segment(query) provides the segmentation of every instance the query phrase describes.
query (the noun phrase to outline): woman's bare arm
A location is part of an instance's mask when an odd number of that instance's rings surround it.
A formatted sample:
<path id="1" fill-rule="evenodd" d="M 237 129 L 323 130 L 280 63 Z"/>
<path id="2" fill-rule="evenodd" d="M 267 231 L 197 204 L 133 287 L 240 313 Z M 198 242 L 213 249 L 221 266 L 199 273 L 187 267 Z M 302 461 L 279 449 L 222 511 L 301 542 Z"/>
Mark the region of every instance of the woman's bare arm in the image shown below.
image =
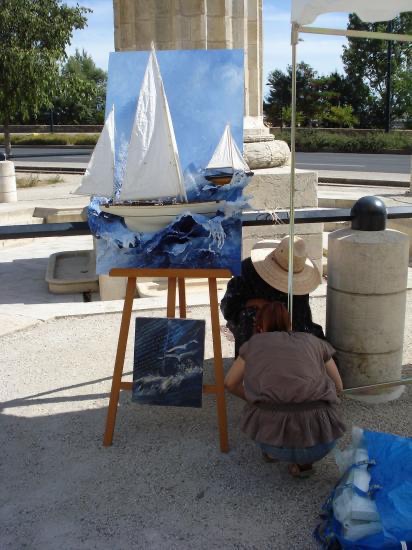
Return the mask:
<path id="1" fill-rule="evenodd" d="M 340 393 L 343 389 L 343 383 L 336 365 L 335 361 L 331 358 L 325 364 L 326 369 L 327 373 L 334 383 L 335 384 L 337 393 Z"/>
<path id="2" fill-rule="evenodd" d="M 224 381 L 225 387 L 229 392 L 245 400 L 246 400 L 245 396 L 243 383 L 245 370 L 245 361 L 239 356 L 233 363 L 226 376 Z"/>

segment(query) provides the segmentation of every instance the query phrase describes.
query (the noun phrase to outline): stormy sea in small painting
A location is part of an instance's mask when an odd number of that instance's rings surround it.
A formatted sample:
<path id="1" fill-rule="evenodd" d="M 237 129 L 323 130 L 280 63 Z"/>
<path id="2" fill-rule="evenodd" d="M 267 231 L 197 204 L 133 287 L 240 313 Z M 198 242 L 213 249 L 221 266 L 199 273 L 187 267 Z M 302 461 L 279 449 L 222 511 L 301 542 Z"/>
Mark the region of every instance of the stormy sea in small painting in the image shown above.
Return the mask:
<path id="1" fill-rule="evenodd" d="M 143 404 L 188 407 L 202 407 L 203 360 L 204 356 L 205 322 L 201 320 L 185 319 L 155 318 L 137 317 L 135 327 L 134 368 L 133 373 L 133 390 L 132 397 L 133 401 Z"/>

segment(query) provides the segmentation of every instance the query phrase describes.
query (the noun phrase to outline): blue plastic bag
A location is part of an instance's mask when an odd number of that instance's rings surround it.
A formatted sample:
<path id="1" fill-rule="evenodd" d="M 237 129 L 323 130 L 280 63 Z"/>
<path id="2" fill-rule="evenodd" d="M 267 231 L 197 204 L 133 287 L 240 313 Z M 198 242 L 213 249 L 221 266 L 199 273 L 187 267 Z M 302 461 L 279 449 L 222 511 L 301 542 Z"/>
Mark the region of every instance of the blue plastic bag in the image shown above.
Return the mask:
<path id="1" fill-rule="evenodd" d="M 382 532 L 353 541 L 345 539 L 343 535 L 343 527 L 334 516 L 333 509 L 333 500 L 337 493 L 347 481 L 348 470 L 342 477 L 324 505 L 322 513 L 323 521 L 317 528 L 315 532 L 315 537 L 325 549 L 337 548 L 363 550 L 382 549 L 412 549 L 412 439 L 385 433 L 367 431 L 363 431 L 362 444 L 367 450 L 369 458 L 371 479 L 370 486 L 375 488 L 373 495 L 379 514 L 382 527 Z M 357 467 L 353 464 L 350 468 Z"/>

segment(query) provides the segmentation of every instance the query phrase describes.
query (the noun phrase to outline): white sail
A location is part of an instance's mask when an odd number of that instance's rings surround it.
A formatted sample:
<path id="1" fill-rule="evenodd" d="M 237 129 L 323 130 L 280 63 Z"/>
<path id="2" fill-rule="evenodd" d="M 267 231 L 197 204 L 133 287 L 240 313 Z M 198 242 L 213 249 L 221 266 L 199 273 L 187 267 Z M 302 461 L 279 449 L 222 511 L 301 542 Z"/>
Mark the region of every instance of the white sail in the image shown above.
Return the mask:
<path id="1" fill-rule="evenodd" d="M 86 170 L 79 187 L 75 192 L 76 194 L 87 195 L 92 195 L 110 198 L 114 196 L 114 145 L 115 135 L 114 106 L 113 106 L 106 120 L 102 131 L 93 152 Z"/>
<path id="2" fill-rule="evenodd" d="M 186 194 L 171 117 L 155 52 L 152 47 L 139 96 L 128 152 L 125 173 L 120 194 L 120 200 L 135 200 L 154 199 L 168 197 L 175 197 L 182 201 L 187 202 Z"/>
<path id="3" fill-rule="evenodd" d="M 249 171 L 250 170 L 243 158 L 232 136 L 229 123 L 227 124 L 217 147 L 213 155 L 206 168 L 209 169 L 215 169 L 232 168 L 235 170 Z"/>

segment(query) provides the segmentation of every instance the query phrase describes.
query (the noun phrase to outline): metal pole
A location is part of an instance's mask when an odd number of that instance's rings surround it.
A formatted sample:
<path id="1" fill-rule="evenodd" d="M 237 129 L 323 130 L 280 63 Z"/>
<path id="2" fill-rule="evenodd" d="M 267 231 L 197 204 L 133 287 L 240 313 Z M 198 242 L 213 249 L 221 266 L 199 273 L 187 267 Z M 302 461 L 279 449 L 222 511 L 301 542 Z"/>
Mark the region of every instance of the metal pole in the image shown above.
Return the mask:
<path id="1" fill-rule="evenodd" d="M 356 387 L 343 389 L 342 393 L 347 394 L 355 393 L 365 391 L 372 389 L 384 389 L 394 387 L 401 385 L 407 385 L 412 384 L 412 377 L 408 377 L 397 381 L 393 381 L 373 384 L 371 385 L 360 386 Z"/>
<path id="2" fill-rule="evenodd" d="M 54 120 L 53 116 L 54 114 L 53 109 L 54 108 L 50 109 L 50 132 L 53 133 L 54 131 Z"/>
<path id="3" fill-rule="evenodd" d="M 387 46 L 387 64 L 386 87 L 385 110 L 385 131 L 386 133 L 390 132 L 391 124 L 391 86 L 392 60 L 392 41 L 388 39 Z M 388 21 L 387 30 L 388 33 L 392 32 L 392 21 Z"/>
<path id="4" fill-rule="evenodd" d="M 296 82 L 297 78 L 296 57 L 296 49 L 299 36 L 298 25 L 292 22 L 291 36 L 292 54 L 292 64 L 291 117 L 291 164 L 290 187 L 290 219 L 289 234 L 290 238 L 289 245 L 288 289 L 288 309 L 290 316 L 290 320 L 293 328 L 293 270 L 294 234 L 294 201 L 295 181 L 296 159 L 295 145 L 296 125 Z"/>

